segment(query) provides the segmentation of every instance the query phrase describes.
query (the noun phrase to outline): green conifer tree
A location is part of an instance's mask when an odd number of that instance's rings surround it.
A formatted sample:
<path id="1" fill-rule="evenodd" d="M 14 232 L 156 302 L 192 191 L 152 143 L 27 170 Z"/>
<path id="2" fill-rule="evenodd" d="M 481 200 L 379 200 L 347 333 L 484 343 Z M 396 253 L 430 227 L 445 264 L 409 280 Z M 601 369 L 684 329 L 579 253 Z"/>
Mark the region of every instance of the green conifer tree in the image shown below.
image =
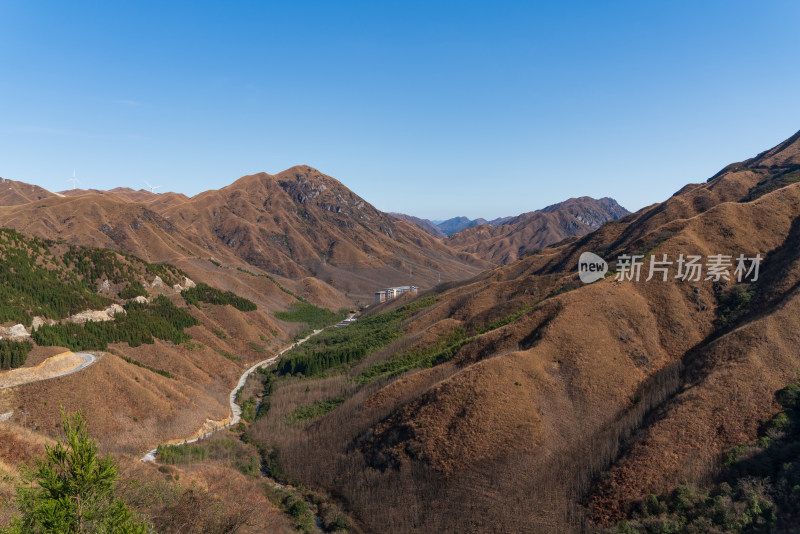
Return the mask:
<path id="1" fill-rule="evenodd" d="M 64 534 L 103 533 L 114 534 L 145 534 L 149 532 L 147 526 L 138 520 L 125 504 L 114 495 L 115 483 L 118 477 L 116 465 L 109 454 L 104 459 L 98 456 L 96 443 L 89 437 L 84 420 L 80 412 L 67 417 L 62 407 L 63 430 L 66 435 L 53 446 L 47 446 L 45 458 L 37 460 L 34 467 L 24 470 L 22 483 L 17 490 L 17 500 L 21 515 L 13 520 L 7 532 L 11 534 L 23 533 Z"/>

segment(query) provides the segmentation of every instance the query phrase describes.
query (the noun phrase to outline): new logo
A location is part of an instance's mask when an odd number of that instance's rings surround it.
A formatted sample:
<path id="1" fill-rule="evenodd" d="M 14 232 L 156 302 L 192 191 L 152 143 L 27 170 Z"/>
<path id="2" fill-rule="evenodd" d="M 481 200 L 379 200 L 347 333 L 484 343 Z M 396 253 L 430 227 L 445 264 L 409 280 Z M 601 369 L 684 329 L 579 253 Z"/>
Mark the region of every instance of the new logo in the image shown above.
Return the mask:
<path id="1" fill-rule="evenodd" d="M 583 252 L 579 259 L 578 266 L 579 278 L 583 283 L 588 284 L 603 279 L 608 270 L 608 264 L 602 257 L 590 252 Z"/>

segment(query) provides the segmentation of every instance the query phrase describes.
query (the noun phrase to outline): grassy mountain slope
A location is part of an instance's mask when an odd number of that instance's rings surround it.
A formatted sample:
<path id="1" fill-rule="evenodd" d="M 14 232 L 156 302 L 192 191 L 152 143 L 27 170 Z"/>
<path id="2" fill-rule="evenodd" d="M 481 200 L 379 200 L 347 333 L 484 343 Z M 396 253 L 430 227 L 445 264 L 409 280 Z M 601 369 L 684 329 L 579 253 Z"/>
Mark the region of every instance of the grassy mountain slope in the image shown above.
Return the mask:
<path id="1" fill-rule="evenodd" d="M 0 178 L 0 206 L 9 206 L 29 203 L 45 199 L 57 195 L 38 186 L 17 181 Z"/>
<path id="2" fill-rule="evenodd" d="M 223 288 L 231 284 L 224 276 L 213 278 L 214 287 L 201 283 L 192 288 L 183 271 L 169 264 L 150 264 L 132 255 L 22 235 L 13 230 L 0 229 L 0 274 L 3 280 L 1 310 L 5 324 L 20 321 L 30 326 L 34 315 L 46 321 L 31 334 L 35 345 L 23 367 L 31 367 L 64 350 L 102 350 L 96 363 L 79 372 L 58 378 L 0 390 L 0 412 L 3 416 L 0 468 L 0 526 L 13 514 L 13 501 L 7 500 L 18 478 L 20 461 L 30 461 L 59 430 L 62 407 L 69 412 L 82 411 L 102 450 L 113 452 L 128 474 L 124 478 L 126 500 L 137 509 L 151 515 L 161 532 L 181 532 L 189 523 L 206 532 L 236 527 L 238 532 L 292 531 L 287 518 L 258 482 L 258 451 L 252 446 L 245 466 L 230 460 L 231 452 L 194 471 L 158 471 L 158 466 L 139 462 L 143 453 L 156 445 L 206 432 L 230 418 L 229 393 L 244 369 L 280 349 L 303 326 L 278 319 L 273 311 Z M 240 273 L 250 280 L 248 291 L 257 291 L 259 302 L 286 307 L 285 302 L 301 303 L 301 299 L 269 277 Z M 101 309 L 111 304 L 123 305 L 126 313 L 118 312 L 111 321 L 76 324 L 66 320 L 71 314 L 89 309 Z M 246 447 L 234 437 L 224 447 Z M 150 303 L 134 303 L 135 296 L 146 296 Z M 176 485 L 179 472 L 186 477 Z"/>
<path id="3" fill-rule="evenodd" d="M 0 310 L 4 324 L 22 323 L 30 327 L 34 315 L 43 319 L 31 336 L 35 344 L 29 365 L 35 365 L 49 352 L 43 347 L 56 346 L 77 350 L 107 350 L 109 354 L 84 372 L 3 392 L 2 408 L 27 407 L 31 420 L 47 429 L 54 428 L 43 421 L 57 422 L 59 403 L 93 410 L 92 424 L 105 429 L 103 444 L 136 451 L 152 440 L 168 439 L 191 427 L 200 428 L 209 414 L 224 418 L 228 410 L 226 390 L 246 361 L 257 358 L 271 346 L 277 348 L 295 327 L 277 322 L 269 310 L 258 310 L 256 304 L 241 297 L 200 284 L 194 289 L 172 287 L 178 284 L 188 285 L 185 273 L 171 265 L 147 263 L 136 257 L 112 251 L 25 236 L 5 228 L 0 231 L 0 276 L 3 280 Z M 114 303 L 125 307 L 108 322 L 68 323 L 68 316 L 88 309 L 101 310 Z M 107 392 L 117 390 L 116 403 L 107 403 Z M 134 303 L 133 297 L 146 296 L 150 303 Z M 176 426 L 168 423 L 174 416 L 185 420 Z M 102 414 L 117 414 L 113 423 Z M 295 303 L 297 298 L 275 289 Z M 188 406 L 179 399 L 196 399 Z M 151 423 L 135 424 L 140 418 Z M 110 389 L 97 386 L 105 383 Z"/>
<path id="4" fill-rule="evenodd" d="M 797 136 L 745 164 L 729 167 L 708 182 L 687 186 L 668 200 L 607 224 L 590 234 L 532 254 L 511 264 L 488 271 L 468 282 L 441 286 L 425 297 L 435 301 L 398 323 L 404 335 L 345 362 L 330 358 L 339 346 L 334 343 L 318 355 L 331 367 L 321 378 L 294 377 L 278 383 L 269 414 L 253 426 L 253 437 L 274 447 L 278 464 L 290 476 L 340 495 L 369 530 L 488 532 L 531 531 L 540 532 L 577 531 L 624 517 L 628 506 L 655 492 L 669 491 L 685 480 L 713 475 L 719 455 L 732 446 L 755 438 L 761 420 L 777 412 L 773 394 L 798 377 L 798 312 L 800 185 L 783 179 L 800 160 L 800 143 Z M 665 254 L 674 259 L 681 254 L 762 254 L 761 279 L 736 289 L 732 283 L 668 281 L 615 282 L 612 277 L 585 287 L 577 279 L 577 258 L 588 249 L 610 260 L 623 253 Z M 336 407 L 307 424 L 291 424 L 284 415 L 319 401 Z M 373 314 L 405 304 L 399 302 L 377 307 Z M 754 199 L 753 191 L 776 185 Z"/>
<path id="5" fill-rule="evenodd" d="M 424 231 L 435 237 L 442 238 L 447 236 L 436 224 L 429 220 L 416 217 L 400 213 L 390 213 L 391 216 L 397 219 L 410 222 L 416 225 Z"/>

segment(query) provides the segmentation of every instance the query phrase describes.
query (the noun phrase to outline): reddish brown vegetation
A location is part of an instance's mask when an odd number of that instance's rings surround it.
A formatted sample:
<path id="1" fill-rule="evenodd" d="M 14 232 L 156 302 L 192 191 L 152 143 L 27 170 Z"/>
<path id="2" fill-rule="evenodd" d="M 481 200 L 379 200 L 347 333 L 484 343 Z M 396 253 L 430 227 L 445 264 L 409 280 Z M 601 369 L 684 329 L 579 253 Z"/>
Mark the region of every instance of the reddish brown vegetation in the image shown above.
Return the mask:
<path id="1" fill-rule="evenodd" d="M 684 480 L 697 481 L 713 474 L 718 456 L 732 445 L 753 439 L 760 420 L 775 411 L 774 392 L 797 377 L 800 261 L 800 184 L 789 185 L 749 201 L 754 187 L 787 165 L 800 165 L 800 141 L 797 137 L 771 151 L 722 173 L 707 183 L 688 187 L 665 202 L 606 225 L 593 234 L 535 254 L 443 292 L 437 304 L 404 326 L 410 338 L 385 351 L 383 358 L 401 350 L 401 345 L 435 339 L 442 320 L 458 321 L 470 334 L 548 296 L 534 310 L 464 346 L 450 362 L 385 383 L 373 383 L 358 390 L 343 384 L 334 393 L 351 397 L 339 408 L 303 429 L 282 430 L 276 416 L 255 423 L 253 436 L 278 447 L 280 463 L 290 475 L 341 496 L 370 530 L 517 531 L 570 531 L 586 527 L 585 514 L 601 524 L 621 517 L 630 503 L 652 492 L 670 489 Z M 577 258 L 586 249 L 612 259 L 621 253 L 666 254 L 673 260 L 681 254 L 760 254 L 765 259 L 750 308 L 732 325 L 718 326 L 716 306 L 726 288 L 710 281 L 617 283 L 610 278 L 587 287 L 575 283 Z M 302 403 L 298 386 L 276 395 L 288 405 Z M 337 382 L 329 379 L 310 385 L 309 399 Z"/>
<path id="2" fill-rule="evenodd" d="M 753 439 L 761 419 L 775 412 L 774 392 L 797 378 L 800 327 L 800 183 L 770 191 L 767 182 L 776 174 L 800 165 L 800 134 L 770 152 L 728 168 L 707 183 L 688 186 L 667 201 L 607 224 L 593 233 L 538 252 L 506 266 L 489 270 L 467 282 L 439 287 L 436 303 L 405 322 L 406 337 L 366 358 L 344 373 L 315 380 L 286 379 L 270 399 L 271 410 L 251 427 L 248 435 L 272 449 L 274 475 L 314 487 L 348 508 L 367 532 L 570 532 L 620 519 L 633 500 L 713 475 L 718 458 L 729 446 Z M 165 427 L 177 433 L 225 410 L 224 393 L 238 367 L 208 348 L 191 351 L 158 345 L 129 355 L 176 374 L 180 380 L 147 375 L 110 355 L 80 376 L 22 389 L 15 403 L 35 407 L 46 398 L 65 399 L 69 409 L 84 407 L 110 448 L 162 439 Z M 301 208 L 314 200 L 323 208 L 331 202 L 311 169 L 299 168 L 281 177 L 251 176 L 223 191 L 200 196 L 206 211 L 192 212 L 181 202 L 163 207 L 170 219 L 223 234 L 239 258 L 271 239 L 253 228 L 252 220 L 218 209 L 220 197 L 231 210 L 265 217 L 263 226 L 287 233 L 296 247 L 264 260 L 264 268 L 285 269 L 300 277 L 314 271 L 318 279 L 343 291 L 357 290 L 339 277 L 347 258 L 351 278 L 362 283 L 379 272 L 401 272 L 403 265 L 363 252 L 384 239 L 350 226 L 337 210 L 308 216 L 319 225 L 339 222 L 346 239 L 330 254 L 343 262 L 329 267 L 312 262 L 318 243 L 296 228 L 298 213 L 282 212 L 270 222 L 249 199 L 268 189 L 274 202 L 284 194 Z M 660 254 L 762 254 L 761 279 L 751 286 L 752 300 L 731 323 L 718 322 L 717 305 L 731 284 L 701 282 L 614 282 L 611 277 L 586 287 L 577 282 L 577 257 L 588 249 L 610 260 L 623 253 Z M 362 385 L 350 380 L 369 365 L 436 340 L 456 325 L 475 338 L 443 364 Z M 261 317 L 251 331 L 248 319 L 202 309 L 204 325 L 192 333 L 213 348 L 226 344 L 211 329 L 216 323 L 244 338 L 276 324 Z M 373 232 L 394 235 L 403 246 L 429 247 L 431 237 L 406 234 L 403 222 L 384 227 L 381 217 L 365 208 Z M 296 407 L 341 397 L 346 401 L 322 418 L 299 422 L 286 418 Z M 250 279 L 197 258 L 183 260 L 191 274 L 221 273 L 220 280 L 232 289 Z M 261 277 L 270 302 L 279 302 L 280 290 Z M 174 508 L 191 511 L 199 502 L 190 494 Z M 40 406 L 36 424 L 53 426 Z M 357 198 L 346 197 L 351 216 Z M 426 261 L 415 248 L 415 261 Z"/>

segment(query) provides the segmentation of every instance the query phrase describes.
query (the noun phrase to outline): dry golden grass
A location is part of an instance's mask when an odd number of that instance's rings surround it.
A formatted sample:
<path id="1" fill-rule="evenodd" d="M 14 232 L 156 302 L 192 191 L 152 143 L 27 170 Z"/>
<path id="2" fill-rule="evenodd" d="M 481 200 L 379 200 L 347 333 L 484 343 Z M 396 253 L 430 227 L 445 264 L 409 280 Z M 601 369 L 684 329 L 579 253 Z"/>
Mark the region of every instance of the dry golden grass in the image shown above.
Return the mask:
<path id="1" fill-rule="evenodd" d="M 689 187 L 665 202 L 608 225 L 584 239 L 564 243 L 446 291 L 437 304 L 406 326 L 408 338 L 367 358 L 370 363 L 431 339 L 439 321 L 458 321 L 471 333 L 558 290 L 569 290 L 553 296 L 526 315 L 462 348 L 450 363 L 351 390 L 337 378 L 294 383 L 278 389 L 275 413 L 255 423 L 251 435 L 276 447 L 281 464 L 291 476 L 341 496 L 368 530 L 471 532 L 570 532 L 583 528 L 583 499 L 591 499 L 594 520 L 617 519 L 628 503 L 651 491 L 669 489 L 685 479 L 699 480 L 713 472 L 713 462 L 726 447 L 754 438 L 760 420 L 775 411 L 774 391 L 798 377 L 797 288 L 800 273 L 800 184 L 789 186 L 749 203 L 737 202 L 765 175 L 763 170 L 733 169 L 708 183 Z M 765 260 L 750 322 L 720 337 L 715 327 L 717 295 L 721 289 L 709 281 L 616 283 L 610 278 L 587 287 L 575 282 L 577 258 L 584 250 L 599 251 L 608 259 L 620 253 L 697 254 L 761 254 Z M 340 394 L 351 395 L 345 403 L 322 419 L 294 428 L 281 422 L 281 414 L 311 400 Z M 593 487 L 593 478 L 605 472 L 603 482 Z M 800 149 L 788 160 L 800 165 Z M 768 153 L 759 162 L 778 156 Z M 647 416 L 658 407 L 657 418 Z"/>
<path id="2" fill-rule="evenodd" d="M 800 255 L 800 183 L 743 204 L 739 202 L 769 171 L 768 163 L 800 165 L 800 141 L 769 152 L 751 162 L 732 167 L 710 182 L 688 186 L 665 202 L 501 268 L 490 269 L 465 283 L 444 288 L 437 302 L 403 326 L 408 337 L 371 355 L 346 373 L 315 380 L 286 379 L 270 397 L 271 410 L 249 428 L 249 436 L 273 449 L 284 474 L 345 503 L 366 532 L 572 532 L 586 526 L 582 504 L 590 502 L 592 517 L 600 523 L 620 517 L 630 502 L 653 490 L 668 489 L 686 478 L 699 479 L 713 472 L 713 460 L 729 445 L 754 438 L 759 420 L 775 411 L 773 392 L 798 376 Z M 241 315 L 202 308 L 198 313 L 206 324 L 191 331 L 206 347 L 174 347 L 163 344 L 137 349 L 114 347 L 132 358 L 174 374 L 174 381 L 109 356 L 81 374 L 18 388 L 12 402 L 31 411 L 31 421 L 49 435 L 54 431 L 56 401 L 86 411 L 91 427 L 105 448 L 136 454 L 159 442 L 195 432 L 207 420 L 227 417 L 227 393 L 241 369 L 260 355 L 246 347 L 278 323 L 257 314 Z M 254 175 L 222 191 L 199 196 L 192 206 L 174 203 L 164 209 L 172 221 L 231 242 L 222 260 L 251 256 L 259 248 L 280 251 L 273 256 L 260 254 L 265 267 L 307 278 L 309 268 L 327 286 L 355 298 L 377 279 L 407 274 L 407 265 L 386 261 L 389 241 L 361 241 L 357 230 L 342 226 L 346 240 L 331 251 L 331 264 L 317 264 L 318 238 L 291 224 L 296 214 L 276 209 L 274 218 L 260 222 L 247 196 L 272 199 L 263 209 L 279 208 L 282 186 L 264 175 Z M 710 281 L 617 283 L 610 279 L 581 287 L 574 271 L 580 253 L 592 249 L 610 260 L 620 253 L 711 254 L 759 254 L 766 258 L 749 317 L 729 333 L 714 329 L 719 288 Z M 431 341 L 456 324 L 472 334 L 546 297 L 550 297 L 520 318 L 479 337 L 443 365 L 359 386 L 350 379 L 365 366 Z M 396 236 L 410 252 L 407 259 L 433 268 L 445 266 L 454 274 L 459 264 L 428 237 L 406 232 L 405 223 L 395 223 Z M 242 482 L 224 470 L 182 469 L 181 479 L 228 499 L 241 498 L 230 489 Z M 347 400 L 319 420 L 292 422 L 286 417 L 300 406 L 341 396 Z M 218 275 L 233 289 L 247 280 L 228 269 L 218 269 L 201 257 L 180 259 L 205 276 Z M 188 519 L 210 493 L 180 494 L 169 509 Z M 336 295 L 315 282 L 294 284 L 291 290 L 315 292 L 325 300 Z M 234 365 L 210 348 L 237 348 L 244 360 Z M 238 214 L 211 225 L 221 199 Z M 276 241 L 275 233 L 286 234 L 295 248 L 289 253 Z M 213 335 L 214 325 L 231 332 L 229 341 Z M 166 255 L 167 240 L 153 248 Z M 291 171 L 303 176 L 314 171 L 302 168 Z M 265 301 L 279 299 L 273 288 Z M 385 311 L 400 302 L 374 307 Z"/>
<path id="3" fill-rule="evenodd" d="M 288 533 L 293 531 L 286 517 L 266 496 L 263 480 L 246 476 L 225 460 L 206 460 L 183 466 L 159 466 L 149 463 L 143 463 L 134 458 L 119 458 L 121 469 L 120 492 L 124 500 L 136 509 L 150 517 L 158 532 L 171 533 L 181 533 L 236 532 L 244 534 L 253 534 L 265 532 Z M 257 451 L 247 452 L 257 455 Z"/>

